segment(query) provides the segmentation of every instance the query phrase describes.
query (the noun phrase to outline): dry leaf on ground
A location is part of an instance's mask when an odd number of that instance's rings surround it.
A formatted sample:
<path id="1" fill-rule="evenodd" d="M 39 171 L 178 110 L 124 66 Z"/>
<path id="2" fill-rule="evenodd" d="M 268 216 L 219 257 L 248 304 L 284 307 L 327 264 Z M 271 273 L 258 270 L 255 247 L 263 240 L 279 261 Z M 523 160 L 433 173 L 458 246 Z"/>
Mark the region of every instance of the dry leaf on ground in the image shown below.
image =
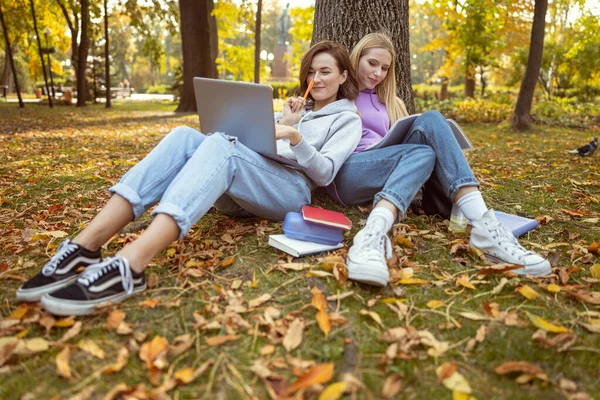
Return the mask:
<path id="1" fill-rule="evenodd" d="M 70 360 L 70 346 L 65 346 L 58 354 L 55 359 L 56 365 L 56 370 L 58 375 L 65 378 L 69 379 L 73 378 L 69 364 Z"/>
<path id="2" fill-rule="evenodd" d="M 287 394 L 292 394 L 301 389 L 310 387 L 315 384 L 322 384 L 327 382 L 333 377 L 334 367 L 334 363 L 329 363 L 327 364 L 318 364 L 313 366 L 303 375 L 287 389 Z"/>
<path id="3" fill-rule="evenodd" d="M 298 347 L 301 343 L 303 338 L 304 322 L 300 319 L 295 319 L 290 325 L 287 332 L 284 337 L 283 341 L 283 345 L 285 349 L 289 352 L 293 350 Z"/>

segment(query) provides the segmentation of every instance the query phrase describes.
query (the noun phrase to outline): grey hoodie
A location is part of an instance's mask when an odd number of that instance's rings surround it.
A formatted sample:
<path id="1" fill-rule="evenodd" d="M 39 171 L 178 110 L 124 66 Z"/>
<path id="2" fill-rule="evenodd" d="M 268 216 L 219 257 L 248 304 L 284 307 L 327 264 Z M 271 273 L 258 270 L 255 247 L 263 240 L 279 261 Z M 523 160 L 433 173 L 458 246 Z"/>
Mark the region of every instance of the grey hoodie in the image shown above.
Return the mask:
<path id="1" fill-rule="evenodd" d="M 288 140 L 283 139 L 277 140 L 277 153 L 287 158 L 297 161 L 308 178 L 307 182 L 311 190 L 319 186 L 327 186 L 332 182 L 344 162 L 352 153 L 361 139 L 362 131 L 362 124 L 355 105 L 353 101 L 346 99 L 341 99 L 329 104 L 316 112 L 303 110 L 301 121 L 293 127 L 302 135 L 302 140 L 295 146 L 291 146 Z M 275 118 L 277 122 L 281 117 L 281 113 L 276 113 Z"/>

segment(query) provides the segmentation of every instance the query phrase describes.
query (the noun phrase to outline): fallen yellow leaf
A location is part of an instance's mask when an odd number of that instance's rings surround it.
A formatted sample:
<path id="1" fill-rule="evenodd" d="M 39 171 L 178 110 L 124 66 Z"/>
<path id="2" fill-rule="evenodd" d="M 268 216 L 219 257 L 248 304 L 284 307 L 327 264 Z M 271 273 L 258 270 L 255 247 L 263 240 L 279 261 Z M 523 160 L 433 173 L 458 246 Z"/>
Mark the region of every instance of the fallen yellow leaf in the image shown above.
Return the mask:
<path id="1" fill-rule="evenodd" d="M 57 321 L 56 322 L 54 325 L 55 327 L 59 327 L 63 328 L 70 327 L 74 325 L 75 321 L 73 317 L 67 317 L 69 318 L 64 318 Z"/>
<path id="2" fill-rule="evenodd" d="M 546 290 L 552 293 L 557 293 L 561 291 L 561 287 L 555 284 L 549 284 L 546 288 Z"/>
<path id="3" fill-rule="evenodd" d="M 382 327 L 384 327 L 383 323 L 380 316 L 375 312 L 373 311 L 368 311 L 363 309 L 358 312 L 362 315 L 367 315 L 370 317 L 377 323 Z"/>
<path id="4" fill-rule="evenodd" d="M 90 339 L 84 339 L 80 340 L 77 346 L 82 350 L 87 353 L 98 358 L 103 360 L 105 356 L 103 349 L 98 346 L 95 342 Z"/>
<path id="5" fill-rule="evenodd" d="M 323 294 L 319 289 L 317 286 L 314 286 L 311 291 L 313 294 L 312 298 L 311 303 L 317 310 L 325 310 L 327 305 L 326 300 Z"/>
<path id="6" fill-rule="evenodd" d="M 330 385 L 319 395 L 318 400 L 337 400 L 341 398 L 347 388 L 347 384 L 344 382 L 337 382 Z"/>
<path id="7" fill-rule="evenodd" d="M 539 298 L 539 293 L 538 293 L 528 285 L 524 285 L 517 289 L 518 292 L 526 298 L 530 300 L 535 300 L 538 296 Z"/>
<path id="8" fill-rule="evenodd" d="M 318 323 L 319 328 L 323 331 L 323 332 L 327 337 L 331 330 L 331 324 L 329 316 L 325 310 L 326 309 L 322 309 L 317 312 L 316 318 Z"/>
<path id="9" fill-rule="evenodd" d="M 119 310 L 112 310 L 107 319 L 106 325 L 107 329 L 114 329 L 118 328 L 121 323 L 126 318 L 126 314 Z"/>
<path id="10" fill-rule="evenodd" d="M 595 264 L 590 268 L 590 272 L 593 278 L 600 279 L 600 264 Z"/>
<path id="11" fill-rule="evenodd" d="M 223 344 L 227 342 L 236 340 L 240 337 L 237 335 L 219 335 L 221 336 L 209 337 L 211 338 L 206 338 L 206 341 L 209 346 L 218 346 Z"/>
<path id="12" fill-rule="evenodd" d="M 287 394 L 291 394 L 303 388 L 306 388 L 318 383 L 322 384 L 327 382 L 333 377 L 334 367 L 334 363 L 330 363 L 326 364 L 317 364 L 313 366 L 287 389 Z"/>
<path id="13" fill-rule="evenodd" d="M 429 281 L 421 279 L 415 278 L 408 278 L 406 279 L 404 278 L 397 281 L 397 284 L 403 284 L 407 285 L 410 284 L 425 284 L 429 283 Z"/>
<path id="14" fill-rule="evenodd" d="M 23 318 L 27 312 L 28 310 L 28 304 L 26 303 L 21 303 L 8 317 L 8 319 L 12 319 L 19 320 Z"/>
<path id="15" fill-rule="evenodd" d="M 193 380 L 194 376 L 194 368 L 182 368 L 184 369 L 180 369 L 175 372 L 174 377 L 180 384 L 187 384 L 191 382 Z"/>
<path id="16" fill-rule="evenodd" d="M 441 307 L 444 306 L 444 302 L 440 300 L 431 300 L 425 305 L 429 308 L 432 309 L 436 309 Z"/>
<path id="17" fill-rule="evenodd" d="M 460 277 L 462 278 L 457 278 L 456 283 L 461 286 L 474 290 L 476 290 L 475 286 L 466 278 L 464 277 Z"/>
<path id="18" fill-rule="evenodd" d="M 70 347 L 66 345 L 60 353 L 56 356 L 55 363 L 56 361 L 57 374 L 62 377 L 69 379 L 71 379 L 72 375 L 69 364 L 70 358 Z"/>
<path id="19" fill-rule="evenodd" d="M 232 265 L 235 259 L 235 256 L 231 256 L 223 260 L 220 265 L 223 267 L 227 267 Z"/>
<path id="20" fill-rule="evenodd" d="M 156 307 L 161 300 L 160 298 L 155 298 L 157 299 L 147 299 L 137 304 L 145 308 L 153 309 L 156 308 Z"/>
<path id="21" fill-rule="evenodd" d="M 560 333 L 572 333 L 572 330 L 562 326 L 555 325 L 549 322 L 538 316 L 532 314 L 526 311 L 528 317 L 535 326 L 539 328 L 549 332 Z"/>
<path id="22" fill-rule="evenodd" d="M 344 267 L 345 269 L 346 265 L 344 260 L 341 256 L 335 255 L 331 255 L 333 256 L 327 256 L 323 259 L 322 266 L 325 271 L 331 272 L 337 267 Z"/>

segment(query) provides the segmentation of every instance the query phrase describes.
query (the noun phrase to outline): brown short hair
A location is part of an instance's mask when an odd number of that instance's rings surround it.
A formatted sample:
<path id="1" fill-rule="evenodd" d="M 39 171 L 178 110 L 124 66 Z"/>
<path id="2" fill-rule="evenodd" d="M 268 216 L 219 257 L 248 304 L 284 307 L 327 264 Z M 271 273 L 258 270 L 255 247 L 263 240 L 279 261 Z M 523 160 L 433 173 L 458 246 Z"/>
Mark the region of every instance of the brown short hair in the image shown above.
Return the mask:
<path id="1" fill-rule="evenodd" d="M 340 73 L 347 71 L 348 76 L 345 82 L 339 87 L 336 100 L 343 99 L 355 100 L 358 95 L 358 81 L 353 67 L 351 62 L 347 48 L 342 44 L 326 40 L 317 43 L 310 48 L 304 55 L 301 62 L 301 66 L 299 75 L 300 85 L 296 92 L 297 96 L 303 96 L 308 87 L 307 78 L 313 59 L 317 54 L 325 52 L 331 55 L 335 60 Z M 309 100 L 314 101 L 311 95 L 309 95 Z"/>

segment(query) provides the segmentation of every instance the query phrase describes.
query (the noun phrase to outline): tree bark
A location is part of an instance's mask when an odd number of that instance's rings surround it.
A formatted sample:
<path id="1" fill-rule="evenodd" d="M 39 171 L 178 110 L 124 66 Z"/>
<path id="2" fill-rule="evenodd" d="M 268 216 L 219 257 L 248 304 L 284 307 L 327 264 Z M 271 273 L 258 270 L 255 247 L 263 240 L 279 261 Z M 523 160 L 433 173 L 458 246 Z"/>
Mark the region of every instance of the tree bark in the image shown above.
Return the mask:
<path id="1" fill-rule="evenodd" d="M 4 60 L 2 73 L 0 76 L 0 84 L 2 85 L 6 85 L 10 86 L 9 78 L 11 72 L 9 60 L 9 48 L 5 48 L 4 53 Z"/>
<path id="2" fill-rule="evenodd" d="M 42 64 L 43 74 L 46 88 L 48 96 L 49 106 L 51 108 L 53 108 L 53 103 L 52 98 L 49 87 L 45 64 L 42 52 L 41 41 L 38 30 L 37 26 L 37 22 L 35 14 L 35 10 L 33 0 L 30 0 L 30 4 L 35 34 L 37 39 L 39 54 Z"/>
<path id="3" fill-rule="evenodd" d="M 14 78 L 15 86 L 18 98 L 20 108 L 24 108 L 24 103 L 22 99 L 18 82 L 17 72 L 15 67 L 14 60 L 12 54 L 11 46 L 6 25 L 4 19 L 2 9 L 0 3 L 0 21 L 5 39 L 6 49 L 6 53 L 5 66 L 10 63 L 10 66 L 12 70 Z"/>
<path id="4" fill-rule="evenodd" d="M 79 42 L 78 44 L 79 30 L 79 22 L 75 13 L 74 16 L 74 21 L 71 20 L 69 13 L 64 3 L 60 0 L 56 0 L 63 13 L 71 34 L 71 64 L 75 72 L 75 76 L 77 76 L 78 66 Z"/>
<path id="5" fill-rule="evenodd" d="M 255 29 L 255 44 L 254 59 L 255 63 L 254 74 L 254 83 L 260 83 L 260 64 L 261 30 L 262 6 L 262 0 L 258 0 L 257 9 Z"/>
<path id="6" fill-rule="evenodd" d="M 312 43 L 327 39 L 342 43 L 350 49 L 366 34 L 379 31 L 383 31 L 387 33 L 394 43 L 396 52 L 395 66 L 398 95 L 405 103 L 409 113 L 414 113 L 414 100 L 411 79 L 410 52 L 409 45 L 409 7 L 408 0 L 316 0 Z"/>
<path id="7" fill-rule="evenodd" d="M 88 25 L 89 19 L 89 0 L 81 0 L 81 37 L 79 45 L 77 75 L 77 106 L 82 107 L 86 106 L 87 88 L 86 70 L 87 68 L 87 58 L 89 47 Z"/>
<path id="8" fill-rule="evenodd" d="M 210 15 L 215 4 L 213 0 L 179 0 L 181 27 L 184 83 L 181 91 L 182 95 L 176 112 L 185 112 L 196 111 L 196 102 L 193 85 L 193 77 L 217 78 L 215 41 L 217 36 L 216 23 L 215 17 Z"/>
<path id="9" fill-rule="evenodd" d="M 465 68 L 465 75 L 464 94 L 465 98 L 467 97 L 474 98 L 475 96 L 475 67 L 470 63 L 468 55 Z"/>
<path id="10" fill-rule="evenodd" d="M 545 28 L 545 18 L 548 4 L 548 0 L 535 0 L 534 16 L 531 34 L 531 40 L 528 59 L 525 74 L 522 81 L 517 101 L 512 118 L 512 124 L 513 128 L 523 131 L 529 129 L 532 123 L 531 108 L 535 89 L 538 79 L 542 62 Z"/>
<path id="11" fill-rule="evenodd" d="M 442 77 L 441 80 L 442 80 L 441 84 L 440 93 L 440 100 L 443 101 L 447 100 L 448 98 L 448 87 L 449 79 L 445 77 Z"/>
<path id="12" fill-rule="evenodd" d="M 107 0 L 104 0 L 104 22 L 105 50 L 105 79 L 106 95 L 106 99 L 105 108 L 111 108 L 111 93 L 110 89 L 111 85 L 110 78 L 110 70 L 109 47 L 108 19 L 108 13 Z"/>

